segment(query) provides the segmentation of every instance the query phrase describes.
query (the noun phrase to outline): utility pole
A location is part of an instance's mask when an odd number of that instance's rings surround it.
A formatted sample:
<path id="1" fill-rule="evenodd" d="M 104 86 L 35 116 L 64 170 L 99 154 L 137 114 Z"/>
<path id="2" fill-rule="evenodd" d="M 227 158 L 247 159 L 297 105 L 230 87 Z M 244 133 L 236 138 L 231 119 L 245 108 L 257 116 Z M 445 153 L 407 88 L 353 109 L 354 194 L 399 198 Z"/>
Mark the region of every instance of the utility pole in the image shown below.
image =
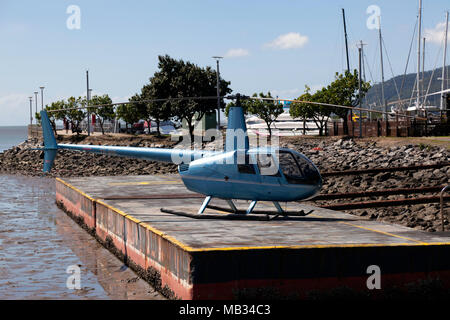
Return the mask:
<path id="1" fill-rule="evenodd" d="M 384 72 L 383 53 L 382 39 L 381 26 L 381 21 L 380 16 L 378 16 L 379 26 L 379 43 L 380 49 L 381 69 L 381 78 L 382 76 L 381 83 L 382 102 L 384 106 L 384 115 L 385 121 L 388 121 L 388 116 L 387 111 L 388 113 L 387 103 L 385 99 L 384 86 Z"/>
<path id="2" fill-rule="evenodd" d="M 363 48 L 365 44 L 361 39 L 359 43 L 360 45 L 359 49 L 358 47 L 359 59 L 359 70 L 358 74 L 359 78 L 358 87 L 358 93 L 359 107 L 362 108 L 362 101 L 361 90 L 362 78 L 363 58 Z M 359 137 L 362 138 L 362 110 L 359 110 Z"/>
<path id="3" fill-rule="evenodd" d="M 220 131 L 220 77 L 219 64 L 219 60 L 223 58 L 224 57 L 218 56 L 213 56 L 212 58 L 216 59 L 217 67 L 216 76 L 217 74 L 217 85 L 216 83 L 217 89 L 217 130 Z"/>
<path id="4" fill-rule="evenodd" d="M 30 107 L 30 125 L 34 124 L 33 123 L 32 108 L 32 96 L 29 97 Z"/>
<path id="5" fill-rule="evenodd" d="M 348 45 L 347 33 L 346 26 L 345 11 L 343 7 L 342 9 L 343 20 L 344 32 L 345 39 L 346 55 L 347 67 L 347 71 L 350 72 L 349 58 Z"/>
<path id="6" fill-rule="evenodd" d="M 36 91 L 34 92 L 35 98 L 35 112 L 37 115 L 37 98 L 38 92 Z M 37 126 L 37 118 L 35 118 L 36 121 L 35 122 Z"/>
<path id="7" fill-rule="evenodd" d="M 448 28 L 449 13 L 447 10 L 446 15 L 446 26 L 444 40 L 443 62 L 442 72 L 442 76 L 441 91 L 444 91 L 445 87 L 445 83 L 446 79 L 449 75 L 446 75 L 445 68 L 446 70 L 446 54 L 447 54 Z M 441 111 L 442 111 L 446 108 L 444 100 L 445 96 L 442 92 L 441 102 L 441 106 L 440 107 Z"/>
<path id="8" fill-rule="evenodd" d="M 43 91 L 45 87 L 43 86 L 40 87 L 41 93 L 41 110 L 43 110 L 43 105 L 44 107 L 43 100 Z"/>
<path id="9" fill-rule="evenodd" d="M 90 115 L 88 105 L 89 107 L 89 99 L 90 101 L 89 92 L 89 72 L 90 71 L 86 70 L 86 77 L 87 87 L 86 96 L 87 104 L 86 102 L 87 112 L 87 131 L 89 137 L 90 135 Z"/>
<path id="10" fill-rule="evenodd" d="M 422 0 L 419 0 L 419 4 L 418 23 L 418 36 L 417 57 L 417 75 L 416 79 L 417 83 L 417 96 L 416 100 L 417 108 L 418 109 L 420 105 L 420 67 L 421 49 L 420 51 L 421 43 L 421 32 L 422 12 Z"/>

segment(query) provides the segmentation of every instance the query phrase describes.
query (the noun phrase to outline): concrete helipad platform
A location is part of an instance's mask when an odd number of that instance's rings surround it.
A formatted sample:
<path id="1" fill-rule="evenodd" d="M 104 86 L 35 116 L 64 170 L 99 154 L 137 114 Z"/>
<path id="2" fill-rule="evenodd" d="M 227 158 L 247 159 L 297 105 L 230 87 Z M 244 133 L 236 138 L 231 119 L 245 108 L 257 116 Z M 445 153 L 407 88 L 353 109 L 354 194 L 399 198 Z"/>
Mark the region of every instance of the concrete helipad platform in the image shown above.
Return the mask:
<path id="1" fill-rule="evenodd" d="M 282 218 L 268 221 L 216 220 L 201 220 L 160 212 L 161 208 L 196 213 L 203 200 L 201 196 L 187 190 L 177 175 L 169 176 L 127 176 L 57 179 L 57 203 L 75 218 L 102 242 L 166 295 L 186 299 L 209 299 L 251 297 L 304 297 L 327 290 L 345 287 L 360 291 L 368 291 L 367 280 L 372 274 L 367 271 L 369 266 L 376 265 L 380 268 L 382 289 L 409 286 L 422 280 L 435 280 L 450 287 L 450 234 L 433 234 L 395 225 L 371 221 L 347 214 L 296 203 L 282 204 L 283 208 L 293 212 L 315 210 L 312 214 L 305 217 Z M 271 203 L 258 203 L 256 210 L 276 210 Z M 226 208 L 226 201 L 214 198 L 210 204 Z M 236 201 L 237 207 L 244 209 L 249 205 L 246 201 Z M 207 208 L 206 213 L 223 214 L 227 213 Z"/>

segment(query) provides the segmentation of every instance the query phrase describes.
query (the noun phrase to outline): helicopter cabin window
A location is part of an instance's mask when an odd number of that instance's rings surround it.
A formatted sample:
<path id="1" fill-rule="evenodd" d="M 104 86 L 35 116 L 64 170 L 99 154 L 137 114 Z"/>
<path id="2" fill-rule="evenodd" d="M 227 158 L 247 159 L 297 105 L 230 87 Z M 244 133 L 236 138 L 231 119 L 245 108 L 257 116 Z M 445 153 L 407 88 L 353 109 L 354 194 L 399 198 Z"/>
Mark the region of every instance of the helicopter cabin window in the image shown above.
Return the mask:
<path id="1" fill-rule="evenodd" d="M 315 168 L 307 161 L 301 157 L 293 154 L 289 152 L 280 152 L 279 157 L 280 167 L 288 182 L 292 184 L 313 184 L 317 183 L 321 179 Z"/>
<path id="2" fill-rule="evenodd" d="M 246 155 L 245 158 L 245 163 L 243 164 L 238 164 L 238 171 L 239 173 L 250 174 L 256 174 L 256 172 L 253 164 L 250 163 L 250 160 L 249 155 Z"/>
<path id="3" fill-rule="evenodd" d="M 257 162 L 259 170 L 261 175 L 270 176 L 280 176 L 280 174 L 277 166 L 271 154 L 258 154 L 257 157 Z"/>

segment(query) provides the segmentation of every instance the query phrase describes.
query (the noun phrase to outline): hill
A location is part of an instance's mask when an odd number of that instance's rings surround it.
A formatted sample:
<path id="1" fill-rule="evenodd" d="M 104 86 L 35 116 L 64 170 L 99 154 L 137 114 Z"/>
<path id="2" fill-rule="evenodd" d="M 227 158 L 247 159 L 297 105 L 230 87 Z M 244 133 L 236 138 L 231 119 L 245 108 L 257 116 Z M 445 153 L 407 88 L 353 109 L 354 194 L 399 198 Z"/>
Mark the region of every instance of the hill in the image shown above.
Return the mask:
<path id="1" fill-rule="evenodd" d="M 400 94 L 400 99 L 411 99 L 412 91 L 414 87 L 416 78 L 416 73 L 410 73 L 405 76 L 400 75 L 385 81 L 384 89 L 385 93 L 385 97 L 388 102 L 398 100 L 398 96 L 396 88 L 396 85 Z M 376 103 L 377 107 L 381 105 L 381 83 L 375 83 L 366 95 L 366 105 Z M 428 93 L 436 92 L 441 90 L 441 84 L 442 68 L 437 68 L 434 72 L 433 78 Z M 435 95 L 427 98 L 427 105 L 440 106 L 440 95 Z M 434 70 L 424 71 L 425 84 L 424 90 L 427 91 L 433 71 Z M 447 66 L 447 73 L 446 78 L 450 78 L 449 70 L 450 72 L 450 66 Z M 413 96 L 416 96 L 415 90 Z"/>

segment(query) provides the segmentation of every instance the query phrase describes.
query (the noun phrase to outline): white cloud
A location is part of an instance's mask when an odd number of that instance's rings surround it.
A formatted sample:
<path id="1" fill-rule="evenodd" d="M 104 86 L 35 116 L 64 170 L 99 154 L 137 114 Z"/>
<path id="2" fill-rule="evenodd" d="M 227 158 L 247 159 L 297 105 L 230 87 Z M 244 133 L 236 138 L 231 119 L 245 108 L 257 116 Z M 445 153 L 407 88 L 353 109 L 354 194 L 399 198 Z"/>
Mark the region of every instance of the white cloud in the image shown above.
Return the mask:
<path id="1" fill-rule="evenodd" d="M 265 44 L 264 46 L 270 48 L 279 49 L 283 50 L 303 47 L 308 41 L 309 40 L 307 36 L 302 35 L 299 33 L 292 32 L 285 34 L 281 35 L 275 39 L 271 42 Z"/>
<path id="2" fill-rule="evenodd" d="M 235 48 L 237 49 L 232 49 L 228 50 L 226 54 L 223 56 L 226 58 L 231 58 L 242 57 L 250 55 L 250 53 L 247 49 L 239 48 Z"/>
<path id="3" fill-rule="evenodd" d="M 431 42 L 440 45 L 444 42 L 445 31 L 445 27 L 446 25 L 443 21 L 442 23 L 438 23 L 434 28 L 430 29 L 425 29 L 424 33 L 424 37 L 425 37 L 427 42 Z M 449 34 L 448 41 L 450 44 L 450 36 Z"/>

